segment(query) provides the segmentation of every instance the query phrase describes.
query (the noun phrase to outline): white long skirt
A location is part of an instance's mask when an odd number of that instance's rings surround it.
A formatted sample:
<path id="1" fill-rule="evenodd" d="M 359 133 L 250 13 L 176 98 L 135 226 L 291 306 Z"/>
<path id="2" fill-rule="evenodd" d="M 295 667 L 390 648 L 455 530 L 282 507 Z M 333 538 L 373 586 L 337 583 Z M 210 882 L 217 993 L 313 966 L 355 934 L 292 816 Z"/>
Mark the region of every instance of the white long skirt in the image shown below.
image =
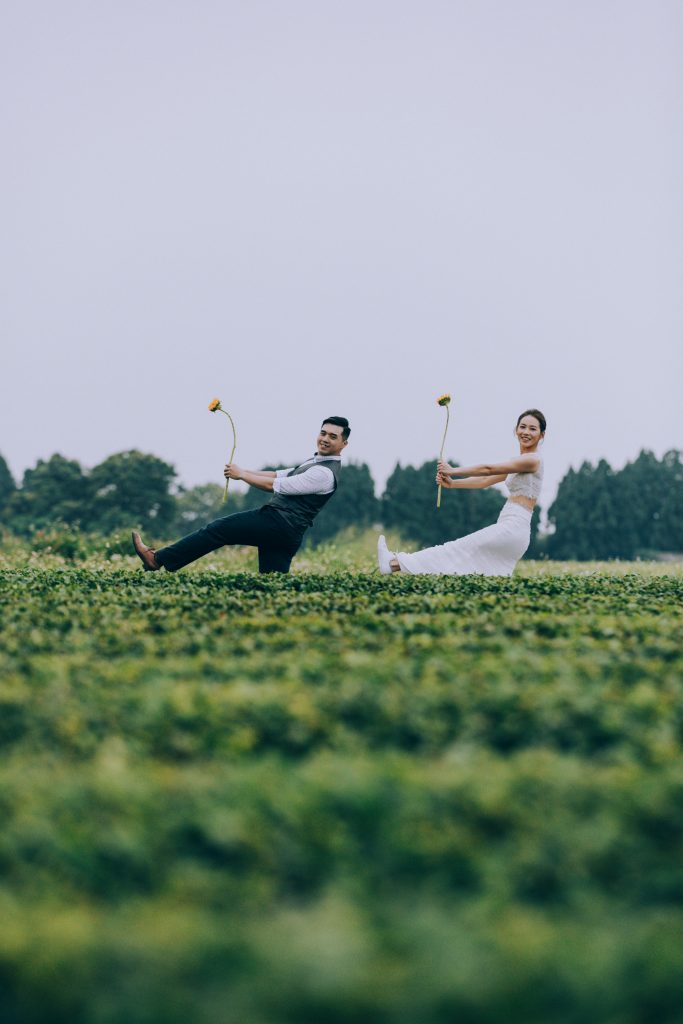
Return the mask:
<path id="1" fill-rule="evenodd" d="M 402 571 L 412 574 L 452 574 L 456 575 L 479 574 L 490 576 L 510 576 L 519 560 L 528 548 L 530 540 L 531 511 L 521 504 L 508 501 L 503 507 L 495 524 L 450 542 L 411 553 L 397 552 L 396 557 Z"/>

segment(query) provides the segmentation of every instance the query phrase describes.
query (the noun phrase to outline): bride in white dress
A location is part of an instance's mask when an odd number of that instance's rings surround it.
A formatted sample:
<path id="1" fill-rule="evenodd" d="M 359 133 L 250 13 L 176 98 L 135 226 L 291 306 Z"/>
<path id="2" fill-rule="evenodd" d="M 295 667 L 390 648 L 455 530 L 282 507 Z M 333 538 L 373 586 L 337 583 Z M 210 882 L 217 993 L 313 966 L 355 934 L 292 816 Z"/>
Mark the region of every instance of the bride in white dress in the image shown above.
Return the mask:
<path id="1" fill-rule="evenodd" d="M 518 417 L 516 432 L 520 455 L 504 462 L 456 468 L 442 462 L 438 464 L 436 482 L 448 489 L 482 489 L 506 481 L 509 497 L 495 524 L 453 541 L 411 553 L 389 551 L 384 536 L 380 536 L 378 543 L 378 562 L 381 573 L 404 572 L 412 574 L 481 574 L 489 576 L 511 576 L 518 561 L 529 547 L 532 512 L 540 494 L 543 477 L 543 464 L 538 448 L 545 435 L 546 423 L 544 415 L 536 408 L 524 412 Z"/>

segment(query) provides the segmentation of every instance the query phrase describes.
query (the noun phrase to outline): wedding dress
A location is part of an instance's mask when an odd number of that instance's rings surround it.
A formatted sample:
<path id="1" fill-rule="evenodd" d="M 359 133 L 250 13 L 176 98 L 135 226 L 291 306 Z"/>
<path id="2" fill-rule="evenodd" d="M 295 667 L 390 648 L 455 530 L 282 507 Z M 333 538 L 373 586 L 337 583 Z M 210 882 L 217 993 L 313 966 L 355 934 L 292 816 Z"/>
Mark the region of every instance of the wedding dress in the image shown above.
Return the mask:
<path id="1" fill-rule="evenodd" d="M 490 576 L 511 576 L 516 565 L 529 546 L 532 512 L 524 505 L 508 500 L 503 507 L 495 524 L 458 539 L 413 553 L 399 552 L 395 554 L 402 571 L 412 574 L 452 574 L 456 575 L 479 574 Z M 510 497 L 524 496 L 538 500 L 543 477 L 543 462 L 535 473 L 519 473 L 509 475 L 506 482 Z"/>

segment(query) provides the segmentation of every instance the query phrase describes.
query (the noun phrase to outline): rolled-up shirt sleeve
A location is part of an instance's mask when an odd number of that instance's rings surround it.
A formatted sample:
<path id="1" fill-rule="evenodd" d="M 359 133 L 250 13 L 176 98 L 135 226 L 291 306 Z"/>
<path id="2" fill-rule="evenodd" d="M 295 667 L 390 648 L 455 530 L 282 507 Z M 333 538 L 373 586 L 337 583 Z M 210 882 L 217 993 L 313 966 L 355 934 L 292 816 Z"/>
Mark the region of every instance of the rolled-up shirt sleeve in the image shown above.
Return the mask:
<path id="1" fill-rule="evenodd" d="M 284 495 L 327 494 L 333 492 L 335 485 L 335 479 L 333 471 L 326 466 L 314 465 L 307 470 L 295 476 L 289 477 L 284 475 L 292 470 L 280 470 L 273 482 L 273 491 Z"/>

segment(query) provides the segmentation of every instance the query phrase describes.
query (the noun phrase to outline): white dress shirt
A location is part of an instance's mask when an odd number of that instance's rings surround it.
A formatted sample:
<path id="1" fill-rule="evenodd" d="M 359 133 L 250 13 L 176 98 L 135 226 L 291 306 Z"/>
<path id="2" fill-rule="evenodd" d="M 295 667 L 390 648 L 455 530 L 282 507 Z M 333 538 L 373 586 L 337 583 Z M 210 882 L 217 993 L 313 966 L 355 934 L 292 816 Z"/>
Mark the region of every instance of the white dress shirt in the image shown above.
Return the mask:
<path id="1" fill-rule="evenodd" d="M 273 492 L 287 495 L 320 494 L 329 494 L 335 490 L 335 481 L 334 474 L 330 468 L 324 465 L 320 465 L 321 460 L 330 460 L 341 461 L 341 456 L 320 456 L 317 452 L 313 457 L 300 465 L 311 465 L 307 470 L 292 477 L 287 476 L 295 467 L 279 470 L 273 482 Z"/>

